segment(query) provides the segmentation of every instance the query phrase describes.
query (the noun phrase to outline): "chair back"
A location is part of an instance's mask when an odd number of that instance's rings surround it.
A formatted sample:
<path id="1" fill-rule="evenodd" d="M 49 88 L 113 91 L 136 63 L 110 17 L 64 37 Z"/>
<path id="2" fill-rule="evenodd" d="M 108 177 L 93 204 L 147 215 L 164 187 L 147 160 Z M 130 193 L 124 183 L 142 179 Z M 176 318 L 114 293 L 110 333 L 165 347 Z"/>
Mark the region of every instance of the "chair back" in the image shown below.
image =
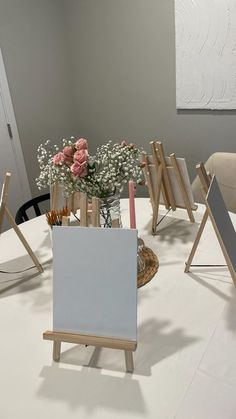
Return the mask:
<path id="1" fill-rule="evenodd" d="M 50 200 L 50 193 L 46 193 L 46 194 L 36 197 L 28 201 L 19 208 L 15 216 L 15 221 L 18 225 L 24 222 L 29 220 L 29 217 L 27 213 L 28 210 L 33 209 L 36 217 L 41 215 L 42 214 L 40 209 L 39 204 L 47 200 L 51 201 Z"/>
<path id="2" fill-rule="evenodd" d="M 211 155 L 205 164 L 206 171 L 212 175 L 216 176 L 217 180 L 227 208 L 228 210 L 236 213 L 236 153 L 217 152 Z M 195 201 L 195 202 L 204 203 L 203 196 L 201 190 L 201 185 L 198 176 L 194 180 L 192 184 L 192 189 Z"/>

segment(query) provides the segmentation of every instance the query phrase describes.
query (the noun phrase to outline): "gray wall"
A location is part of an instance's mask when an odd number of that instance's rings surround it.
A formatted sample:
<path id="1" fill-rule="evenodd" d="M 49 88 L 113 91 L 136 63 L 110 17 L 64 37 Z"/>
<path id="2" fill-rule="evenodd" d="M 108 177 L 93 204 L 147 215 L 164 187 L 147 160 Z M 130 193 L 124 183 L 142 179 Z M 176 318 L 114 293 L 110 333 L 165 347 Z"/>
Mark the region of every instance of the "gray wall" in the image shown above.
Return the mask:
<path id="1" fill-rule="evenodd" d="M 36 157 L 38 144 L 49 138 L 56 141 L 68 135 L 72 135 L 75 130 L 76 117 L 71 80 L 66 31 L 64 1 L 60 0 L 0 0 L 0 46 L 2 50 L 20 137 L 28 175 L 33 196 L 39 194 L 34 180 L 38 173 L 38 166 Z"/>
<path id="2" fill-rule="evenodd" d="M 191 177 L 195 175 L 194 167 L 196 162 L 207 159 L 209 155 L 216 151 L 236 151 L 235 143 L 236 122 L 235 111 L 185 111 L 177 112 L 175 105 L 175 49 L 174 26 L 174 0 L 0 0 L 0 44 L 3 53 L 27 169 L 33 194 L 38 193 L 34 181 L 38 173 L 36 157 L 36 149 L 43 140 L 49 138 L 57 142 L 65 136 L 73 135 L 84 136 L 89 139 L 90 149 L 93 153 L 97 145 L 101 144 L 110 139 L 117 140 L 125 138 L 148 150 L 150 140 L 159 139 L 163 141 L 167 153 L 174 152 L 178 155 L 186 157 Z"/>
<path id="3" fill-rule="evenodd" d="M 205 161 L 214 151 L 225 151 L 236 152 L 236 112 L 210 111 L 176 111 L 175 96 L 175 37 L 174 0 L 69 0 L 67 9 L 74 71 L 74 80 L 77 99 L 77 113 L 78 127 L 90 141 L 97 144 L 109 139 L 127 138 L 149 150 L 149 140 L 162 139 L 167 153 L 175 152 L 177 155 L 186 157 L 191 177 L 195 176 L 195 163 L 201 160 Z"/>

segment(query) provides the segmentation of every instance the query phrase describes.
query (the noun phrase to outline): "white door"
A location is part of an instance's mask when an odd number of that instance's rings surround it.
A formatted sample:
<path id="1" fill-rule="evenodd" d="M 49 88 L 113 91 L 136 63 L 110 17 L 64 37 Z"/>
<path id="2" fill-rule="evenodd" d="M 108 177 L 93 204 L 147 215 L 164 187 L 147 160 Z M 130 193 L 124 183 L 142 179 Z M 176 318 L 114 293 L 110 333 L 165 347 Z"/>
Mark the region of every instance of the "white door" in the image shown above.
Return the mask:
<path id="1" fill-rule="evenodd" d="M 12 174 L 9 187 L 8 207 L 14 217 L 17 210 L 22 204 L 31 198 L 30 190 L 27 176 L 21 147 L 15 118 L 8 85 L 3 62 L 1 52 L 0 50 L 0 184 L 0 191 L 6 172 L 10 171 Z M 3 231 L 10 227 L 9 226 L 5 219 L 3 226 Z"/>

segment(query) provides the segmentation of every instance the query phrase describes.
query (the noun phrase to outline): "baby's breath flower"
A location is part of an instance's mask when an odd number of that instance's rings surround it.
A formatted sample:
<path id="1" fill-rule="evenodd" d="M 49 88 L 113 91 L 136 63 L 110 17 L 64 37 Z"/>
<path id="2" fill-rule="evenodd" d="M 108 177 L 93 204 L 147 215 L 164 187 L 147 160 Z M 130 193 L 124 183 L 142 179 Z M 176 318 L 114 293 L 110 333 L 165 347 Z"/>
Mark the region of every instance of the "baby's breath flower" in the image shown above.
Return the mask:
<path id="1" fill-rule="evenodd" d="M 141 150 L 132 145 L 132 148 L 127 142 L 120 144 L 116 143 L 112 144 L 111 140 L 97 148 L 96 154 L 92 157 L 89 154 L 86 169 L 87 175 L 75 177 L 70 170 L 70 164 L 66 160 L 57 165 L 53 164 L 53 156 L 61 151 L 57 145 L 52 145 L 48 139 L 43 146 L 42 143 L 38 148 L 38 152 L 37 157 L 40 170 L 40 174 L 36 181 L 38 188 L 41 189 L 58 182 L 63 185 L 65 195 L 69 196 L 75 191 L 81 191 L 86 193 L 89 197 L 96 196 L 102 198 L 110 196 L 120 191 L 125 183 L 132 179 L 138 183 L 142 183 L 143 181 L 141 162 Z M 74 137 L 62 140 L 63 147 L 70 146 L 76 152 Z"/>

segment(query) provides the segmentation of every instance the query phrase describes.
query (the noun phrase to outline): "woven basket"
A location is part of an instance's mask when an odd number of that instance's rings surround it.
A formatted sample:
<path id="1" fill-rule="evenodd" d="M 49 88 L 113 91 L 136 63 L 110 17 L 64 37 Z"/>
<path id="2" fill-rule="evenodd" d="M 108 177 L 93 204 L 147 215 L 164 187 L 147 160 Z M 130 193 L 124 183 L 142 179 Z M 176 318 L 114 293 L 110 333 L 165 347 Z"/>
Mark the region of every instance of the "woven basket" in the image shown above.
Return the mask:
<path id="1" fill-rule="evenodd" d="M 142 287 L 143 286 L 149 282 L 155 275 L 158 270 L 159 264 L 158 258 L 157 257 L 151 249 L 147 247 L 144 247 L 141 252 L 142 259 L 144 260 L 145 264 L 145 269 L 141 272 L 138 275 L 138 279 L 137 284 L 138 288 Z"/>

